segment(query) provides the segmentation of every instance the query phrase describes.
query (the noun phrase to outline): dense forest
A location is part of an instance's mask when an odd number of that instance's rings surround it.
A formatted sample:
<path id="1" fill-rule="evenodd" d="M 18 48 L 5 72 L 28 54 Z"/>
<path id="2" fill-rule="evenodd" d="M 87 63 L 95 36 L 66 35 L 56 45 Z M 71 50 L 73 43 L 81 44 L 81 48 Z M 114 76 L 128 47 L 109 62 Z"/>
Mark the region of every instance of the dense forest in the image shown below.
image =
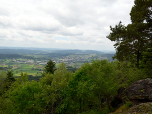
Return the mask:
<path id="1" fill-rule="evenodd" d="M 21 113 L 30 114 L 28 113 L 36 114 L 40 114 L 44 113 L 49 114 L 49 113 L 53 114 L 57 113 L 62 114 L 71 114 L 71 113 L 75 114 L 79 113 L 88 114 L 88 113 L 93 114 L 104 114 L 113 111 L 117 106 L 117 101 L 115 101 L 115 97 L 117 94 L 118 89 L 122 87 L 126 87 L 130 84 L 137 80 L 146 78 L 151 76 L 152 72 L 148 72 L 144 69 L 139 69 L 134 65 L 129 62 L 118 62 L 120 61 L 109 62 L 106 60 L 95 60 L 90 63 L 86 63 L 79 69 L 74 73 L 68 71 L 64 63 L 60 64 L 59 68 L 55 69 L 55 64 L 50 60 L 46 66 L 45 71 L 42 78 L 40 78 L 40 81 L 28 81 L 28 73 L 21 73 L 21 77 L 13 78 L 13 74 L 11 70 L 1 72 L 1 76 L 0 81 L 1 81 L 0 92 L 1 97 L 0 98 L 0 113 L 5 114 L 12 114 Z M 7 79 L 3 79 L 3 77 L 6 75 Z M 126 103 L 129 101 L 123 101 Z"/>
<path id="2" fill-rule="evenodd" d="M 135 4 L 132 8 L 130 14 L 132 23 L 125 26 L 120 23 L 113 28 L 110 26 L 111 32 L 107 37 L 109 39 L 116 42 L 114 45 L 116 49 L 116 53 L 113 58 L 118 59 L 115 61 L 99 60 L 97 59 L 83 65 L 74 73 L 67 70 L 65 63 L 61 63 L 57 69 L 55 64 L 52 60 L 48 61 L 45 67 L 41 77 L 39 81 L 28 81 L 28 74 L 21 72 L 21 77 L 15 78 L 13 76 L 13 72 L 10 70 L 4 71 L 2 70 L 0 74 L 0 113 L 3 114 L 106 114 L 115 111 L 119 107 L 118 102 L 115 96 L 117 95 L 120 88 L 127 88 L 129 85 L 138 80 L 148 78 L 152 78 L 152 31 L 152 0 L 135 0 Z M 130 101 L 126 98 L 122 103 L 128 107 Z M 2 77 L 6 77 L 5 79 Z"/>

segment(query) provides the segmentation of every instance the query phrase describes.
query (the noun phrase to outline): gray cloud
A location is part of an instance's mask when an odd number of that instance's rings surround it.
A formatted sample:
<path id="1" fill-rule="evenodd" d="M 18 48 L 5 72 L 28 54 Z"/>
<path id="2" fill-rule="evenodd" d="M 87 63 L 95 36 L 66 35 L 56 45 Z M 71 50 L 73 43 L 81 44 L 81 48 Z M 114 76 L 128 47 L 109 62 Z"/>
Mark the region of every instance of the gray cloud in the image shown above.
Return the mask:
<path id="1" fill-rule="evenodd" d="M 112 42 L 105 37 L 110 33 L 109 25 L 115 26 L 121 20 L 125 24 L 130 23 L 130 18 L 129 14 L 132 6 L 135 3 L 131 0 L 78 0 L 25 0 L 27 1 L 19 0 L 6 0 L 4 1 L 0 1 L 0 45 L 12 46 L 16 46 L 43 47 L 58 48 L 56 47 L 63 48 L 69 48 L 74 49 L 72 48 L 83 49 L 96 49 L 98 50 L 106 47 L 108 51 L 109 50 L 114 50 L 113 46 L 113 42 Z M 68 40 L 56 39 L 56 37 L 63 37 Z"/>
<path id="2" fill-rule="evenodd" d="M 9 16 L 9 12 L 5 6 L 1 6 L 0 9 L 0 15 L 3 16 Z"/>

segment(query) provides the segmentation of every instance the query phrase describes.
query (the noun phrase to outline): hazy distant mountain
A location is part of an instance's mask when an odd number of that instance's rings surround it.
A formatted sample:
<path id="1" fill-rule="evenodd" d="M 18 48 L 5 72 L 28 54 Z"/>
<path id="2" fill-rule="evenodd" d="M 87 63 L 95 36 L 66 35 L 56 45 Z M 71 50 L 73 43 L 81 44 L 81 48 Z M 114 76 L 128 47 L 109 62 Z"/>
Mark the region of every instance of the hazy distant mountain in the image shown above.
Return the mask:
<path id="1" fill-rule="evenodd" d="M 94 53 L 98 54 L 109 53 L 114 54 L 115 52 L 116 51 L 104 50 L 99 51 L 93 50 L 86 50 L 70 49 L 66 49 L 50 48 L 42 48 L 26 47 L 4 47 L 0 46 L 0 54 L 46 54 L 53 53 L 68 54 L 90 54 Z"/>
<path id="2" fill-rule="evenodd" d="M 115 53 L 117 52 L 114 50 L 100 50 L 101 52 L 114 54 Z"/>
<path id="3" fill-rule="evenodd" d="M 60 50 L 62 49 L 54 48 L 42 48 L 28 47 L 6 47 L 0 46 L 0 49 L 22 49 L 35 50 L 43 50 L 47 51 L 50 50 L 48 51 L 56 50 Z"/>
<path id="4" fill-rule="evenodd" d="M 37 50 L 21 49 L 0 49 L 0 54 L 26 54 L 24 55 L 33 54 L 39 54 L 39 53 L 43 54 L 47 53 L 45 51 Z"/>
<path id="5" fill-rule="evenodd" d="M 0 54 L 44 54 L 53 53 L 68 54 L 84 54 L 99 53 L 103 53 L 103 52 L 91 50 L 55 50 L 49 51 L 44 49 L 42 50 L 36 50 L 32 49 L 34 50 L 28 49 L 0 49 Z"/>
<path id="6" fill-rule="evenodd" d="M 52 52 L 55 53 L 60 53 L 63 54 L 61 53 L 66 54 L 85 54 L 98 53 L 103 53 L 103 52 L 92 50 L 59 50 Z"/>

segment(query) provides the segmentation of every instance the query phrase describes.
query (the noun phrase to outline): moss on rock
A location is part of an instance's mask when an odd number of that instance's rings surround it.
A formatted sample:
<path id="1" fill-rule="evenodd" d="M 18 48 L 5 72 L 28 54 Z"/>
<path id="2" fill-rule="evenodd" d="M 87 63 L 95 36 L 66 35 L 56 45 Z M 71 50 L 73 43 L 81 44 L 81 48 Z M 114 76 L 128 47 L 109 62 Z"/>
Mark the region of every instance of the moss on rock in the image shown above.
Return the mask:
<path id="1" fill-rule="evenodd" d="M 114 112 L 109 114 L 152 114 L 152 102 L 148 102 L 146 103 L 141 103 L 137 105 L 135 105 L 132 107 L 128 109 L 127 108 L 125 105 L 123 105 Z"/>

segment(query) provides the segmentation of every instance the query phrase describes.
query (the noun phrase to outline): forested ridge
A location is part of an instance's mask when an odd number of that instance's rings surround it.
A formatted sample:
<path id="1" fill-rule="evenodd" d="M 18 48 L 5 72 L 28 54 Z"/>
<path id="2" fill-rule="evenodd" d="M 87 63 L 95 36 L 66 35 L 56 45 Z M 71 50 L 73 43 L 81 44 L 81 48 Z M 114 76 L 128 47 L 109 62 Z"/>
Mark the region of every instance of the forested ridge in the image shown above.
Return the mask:
<path id="1" fill-rule="evenodd" d="M 152 13 L 152 0 L 135 0 L 135 4 L 132 8 L 130 14 L 132 23 L 125 26 L 121 22 L 117 25 L 114 28 L 110 26 L 111 32 L 107 37 L 109 40 L 117 42 L 114 45 L 116 49 L 116 53 L 113 58 L 118 60 L 109 62 L 106 60 L 94 60 L 90 63 L 86 63 L 83 65 L 74 73 L 67 70 L 65 63 L 61 63 L 57 69 L 55 64 L 52 60 L 48 61 L 46 66 L 44 67 L 44 71 L 39 81 L 28 81 L 28 74 L 21 72 L 21 77 L 17 78 L 13 78 L 13 72 L 10 70 L 5 71 L 1 71 L 0 76 L 0 113 L 3 114 L 107 114 L 116 110 L 119 106 L 124 104 L 126 107 L 130 107 L 130 103 L 129 99 L 125 98 L 121 103 L 117 101 L 116 97 L 118 94 L 121 88 L 126 88 L 135 81 L 147 78 L 152 78 Z M 2 77 L 6 77 L 5 79 Z"/>

